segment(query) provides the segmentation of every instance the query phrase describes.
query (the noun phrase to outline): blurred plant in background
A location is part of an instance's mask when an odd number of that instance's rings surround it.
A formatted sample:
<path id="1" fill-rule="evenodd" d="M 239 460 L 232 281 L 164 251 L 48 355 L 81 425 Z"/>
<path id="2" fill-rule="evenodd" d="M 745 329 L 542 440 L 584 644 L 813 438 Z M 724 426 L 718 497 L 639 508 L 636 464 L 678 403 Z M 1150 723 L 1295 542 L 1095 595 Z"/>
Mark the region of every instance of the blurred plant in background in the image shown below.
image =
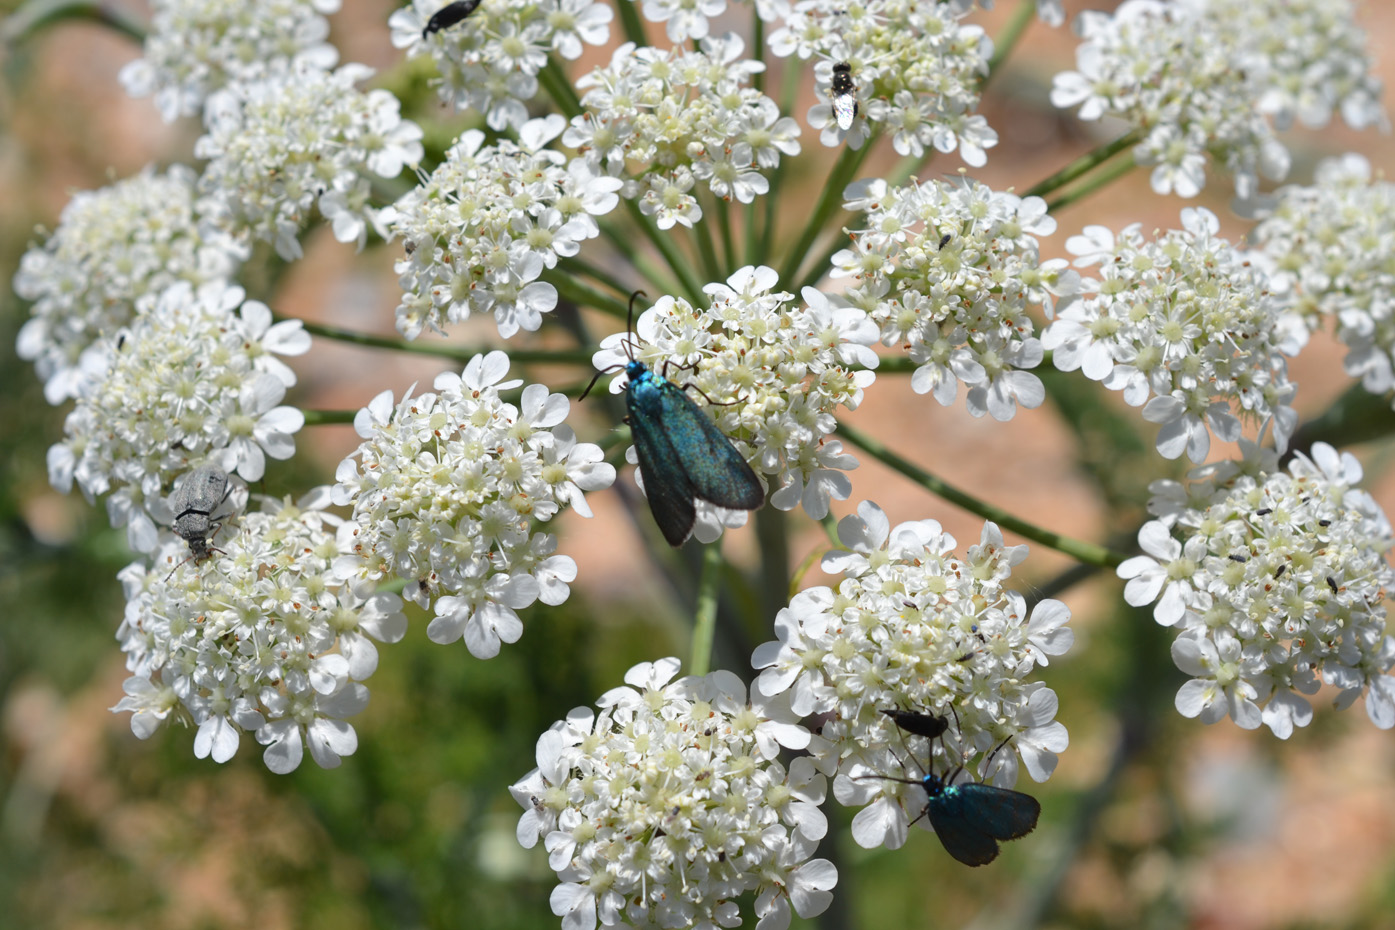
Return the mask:
<path id="1" fill-rule="evenodd" d="M 152 0 L 147 17 L 89 0 L 32 0 L 5 20 L 17 106 L 36 110 L 49 37 L 99 27 L 142 51 L 104 76 L 179 132 L 146 149 L 157 162 L 70 197 L 51 231 L 4 230 L 15 296 L 4 316 L 23 366 L 5 365 L 4 590 L 14 608 L 0 631 L 7 745 L 0 890 L 26 925 L 640 926 L 941 925 L 1244 923 L 1254 887 L 1230 900 L 1186 884 L 1224 844 L 1285 829 L 1275 778 L 1305 752 L 1395 728 L 1395 643 L 1385 610 L 1392 531 L 1381 505 L 1389 442 L 1354 456 L 1344 447 L 1388 436 L 1395 421 L 1395 189 L 1360 151 L 1312 160 L 1281 133 L 1292 125 L 1389 130 L 1370 42 L 1346 0 L 1136 0 L 1076 15 L 1073 68 L 1021 41 L 1029 28 L 1065 48 L 1062 2 L 662 2 L 415 0 L 342 9 L 339 0 Z M 1063 513 L 1049 469 L 1024 493 L 993 477 L 1022 457 L 1020 426 L 1049 419 L 1099 519 Z M 975 837 L 1019 838 L 992 805 L 1023 794 L 1044 799 L 1041 827 L 971 874 L 908 827 L 933 822 L 956 859 Z M 1101 133 L 1036 155 L 994 93 L 1003 85 Z M 767 492 L 755 512 L 716 507 L 709 495 L 704 443 L 731 444 Z M 908 453 L 958 409 L 1001 433 L 991 450 Z M 363 312 L 295 296 L 300 278 L 329 261 L 351 270 Z M 227 499 L 198 501 L 208 538 L 173 531 L 188 475 L 227 475 Z M 1343 896 L 1341 922 L 1378 927 L 1395 901 L 1357 886 Z M 1209 748 L 1224 718 L 1253 733 L 1232 743 L 1275 760 L 1227 768 Z M 672 550 L 657 533 L 643 502 L 688 510 L 692 541 Z M 327 389 L 336 345 L 367 348 L 337 396 Z M 137 747 L 76 710 L 95 703 L 124 715 Z M 1359 381 L 1338 398 L 1294 374 L 1336 369 Z M 1361 877 L 1377 889 L 1395 859 L 1378 845 Z M 42 487 L 103 503 L 109 528 Z M 1345 345 L 1345 363 L 1304 366 L 1324 339 Z M 1329 795 L 1362 796 L 1336 772 L 1319 781 Z M 609 391 L 578 405 L 595 377 L 620 370 Z M 223 897 L 198 891 L 200 872 L 218 873 Z"/>

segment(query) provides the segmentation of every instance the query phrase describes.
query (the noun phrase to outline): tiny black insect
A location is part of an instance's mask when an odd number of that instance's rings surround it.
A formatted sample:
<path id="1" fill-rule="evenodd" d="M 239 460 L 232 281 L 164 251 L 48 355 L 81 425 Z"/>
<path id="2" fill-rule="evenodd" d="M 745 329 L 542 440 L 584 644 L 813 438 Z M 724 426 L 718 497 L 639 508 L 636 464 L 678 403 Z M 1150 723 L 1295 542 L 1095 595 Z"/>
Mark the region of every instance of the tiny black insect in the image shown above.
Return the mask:
<path id="1" fill-rule="evenodd" d="M 1248 561 L 1248 556 L 1240 554 L 1231 554 L 1227 557 L 1232 561 L 1243 564 Z"/>
<path id="2" fill-rule="evenodd" d="M 834 63 L 832 68 L 831 89 L 831 103 L 836 122 L 840 130 L 846 131 L 850 129 L 854 119 L 859 114 L 859 106 L 856 98 L 857 88 L 852 78 L 851 64 L 846 61 Z"/>
<path id="3" fill-rule="evenodd" d="M 472 13 L 479 5 L 482 0 L 455 0 L 440 9 L 430 17 L 422 33 L 423 39 L 431 34 L 450 27 L 460 22 Z"/>
<path id="4" fill-rule="evenodd" d="M 1326 582 L 1334 594 L 1339 593 L 1339 586 L 1335 578 L 1331 576 L 1326 576 Z"/>
<path id="5" fill-rule="evenodd" d="M 880 712 L 891 718 L 896 725 L 907 732 L 933 739 L 942 735 L 948 729 L 948 719 L 942 715 L 934 715 L 913 711 L 907 711 L 894 708 L 883 708 Z"/>
<path id="6" fill-rule="evenodd" d="M 1287 568 L 1287 562 L 1279 566 L 1274 575 L 1274 579 L 1280 579 L 1285 572 Z"/>
<path id="7" fill-rule="evenodd" d="M 1257 516 L 1264 516 L 1272 513 L 1273 512 L 1272 508 L 1261 508 L 1255 512 Z"/>
<path id="8" fill-rule="evenodd" d="M 944 246 L 948 244 L 952 238 L 952 233 L 945 233 L 938 242 L 937 250 L 943 250 Z"/>

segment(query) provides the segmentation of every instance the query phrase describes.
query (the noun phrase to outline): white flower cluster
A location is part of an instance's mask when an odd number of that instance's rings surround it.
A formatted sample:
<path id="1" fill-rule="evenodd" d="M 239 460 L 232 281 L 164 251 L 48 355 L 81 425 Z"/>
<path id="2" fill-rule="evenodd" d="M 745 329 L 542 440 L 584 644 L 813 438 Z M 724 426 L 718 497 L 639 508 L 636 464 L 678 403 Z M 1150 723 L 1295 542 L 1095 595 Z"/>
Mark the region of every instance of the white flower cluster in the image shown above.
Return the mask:
<path id="1" fill-rule="evenodd" d="M 529 116 L 526 105 L 538 92 L 537 74 L 547 65 L 550 50 L 567 60 L 580 59 L 585 45 L 600 46 L 610 42 L 611 6 L 594 0 L 483 0 L 459 23 L 424 36 L 424 28 L 433 15 L 447 5 L 448 0 L 412 0 L 411 4 L 394 12 L 389 20 L 394 48 L 407 49 L 409 58 L 429 54 L 441 75 L 440 92 L 442 99 L 458 108 L 473 108 L 484 115 L 488 126 L 498 132 L 522 126 Z"/>
<path id="2" fill-rule="evenodd" d="M 836 589 L 817 587 L 800 592 L 775 619 L 776 640 L 756 648 L 752 664 L 761 671 L 754 689 L 767 697 L 788 694 L 793 711 L 800 716 L 820 715 L 824 722 L 809 750 L 826 773 L 837 773 L 833 793 L 844 805 L 869 804 L 853 819 L 853 837 L 861 846 L 899 848 L 906 840 L 909 823 L 927 803 L 921 787 L 865 778 L 867 774 L 917 778 L 921 770 L 905 765 L 907 748 L 923 767 L 944 776 L 961 763 L 981 779 L 1010 787 L 1018 777 L 1018 755 L 1034 781 L 1046 781 L 1069 740 L 1064 726 L 1055 721 L 1057 696 L 1042 683 L 1027 680 L 1035 666 L 1067 651 L 1074 641 L 1068 608 L 1056 600 L 1042 600 L 1028 617 L 1023 596 L 1005 588 L 1013 567 L 1026 557 L 1027 546 L 1005 546 L 998 527 L 986 522 L 980 541 L 961 558 L 952 553 L 957 544 L 933 519 L 891 526 L 882 509 L 866 501 L 839 523 L 839 537 L 850 550 L 824 556 L 823 570 L 846 575 Z M 947 717 L 957 739 L 940 744 L 938 763 L 922 738 L 909 743 L 882 710 L 890 707 Z"/>
<path id="3" fill-rule="evenodd" d="M 799 128 L 792 118 L 781 117 L 776 102 L 748 85 L 753 74 L 764 71 L 764 63 L 742 58 L 744 43 L 734 34 L 700 40 L 701 52 L 679 48 L 666 51 L 626 43 L 616 49 L 609 65 L 577 80 L 577 87 L 588 90 L 581 100 L 585 113 L 572 119 L 562 141 L 580 152 L 595 172 L 625 178 L 622 197 L 639 200 L 642 212 L 655 218 L 659 229 L 669 229 L 677 223 L 692 227 L 703 215 L 692 188 L 701 180 L 715 197 L 747 203 L 770 188 L 765 174 L 779 167 L 781 155 L 799 155 Z"/>
<path id="4" fill-rule="evenodd" d="M 993 46 L 981 27 L 960 22 L 967 10 L 943 3 L 925 3 L 914 0 L 806 0 L 797 4 L 783 27 L 771 34 L 769 45 L 776 57 L 823 58 L 816 67 L 817 88 L 822 100 L 806 116 L 826 147 L 847 143 L 858 148 L 870 134 L 870 124 L 882 124 L 891 135 L 894 148 L 899 154 L 920 157 L 929 149 L 946 153 L 957 150 L 968 165 L 980 166 L 986 163 L 985 150 L 996 145 L 999 137 L 978 110 L 980 84 L 986 73 Z M 849 62 L 860 114 L 846 133 L 838 127 L 828 96 L 834 62 Z"/>
<path id="5" fill-rule="evenodd" d="M 1307 335 L 1269 290 L 1269 280 L 1258 255 L 1240 250 L 1219 236 L 1218 218 L 1205 208 L 1185 208 L 1181 215 L 1183 226 L 1150 243 L 1133 223 L 1115 236 L 1107 227 L 1091 226 L 1065 243 L 1081 266 L 1101 265 L 1100 280 L 1085 280 L 1087 297 L 1071 304 L 1043 331 L 1042 340 L 1060 371 L 1080 370 L 1087 377 L 1117 391 L 1149 421 L 1161 425 L 1155 447 L 1164 458 L 1175 459 L 1186 453 L 1193 462 L 1202 462 L 1209 452 L 1211 432 L 1226 443 L 1240 440 L 1244 420 L 1259 424 L 1260 436 L 1272 424 L 1274 445 L 1283 452 L 1298 418 L 1290 404 L 1297 386 L 1289 380 L 1285 355 L 1296 354 Z"/>
<path id="6" fill-rule="evenodd" d="M 1205 185 L 1208 158 L 1218 160 L 1233 176 L 1237 195 L 1247 199 L 1256 193 L 1259 175 L 1280 180 L 1288 173 L 1290 158 L 1268 119 L 1285 126 L 1296 116 L 1310 126 L 1324 125 L 1338 106 L 1349 124 L 1359 127 L 1386 121 L 1378 105 L 1380 83 L 1369 74 L 1370 62 L 1348 0 L 1127 0 L 1111 13 L 1084 11 L 1076 23 L 1083 41 L 1077 52 L 1077 70 L 1056 74 L 1051 99 L 1057 107 L 1079 106 L 1084 121 L 1112 115 L 1145 134 L 1133 151 L 1140 164 L 1153 165 L 1152 186 L 1157 193 L 1194 197 Z"/>
<path id="7" fill-rule="evenodd" d="M 187 559 L 184 541 L 168 537 L 151 568 L 136 562 L 120 572 L 128 603 L 118 635 L 131 677 L 123 684 L 126 695 L 112 710 L 131 712 L 132 731 L 143 740 L 173 720 L 195 725 L 194 755 L 224 763 L 235 755 L 243 732 L 254 732 L 268 769 L 283 774 L 298 768 L 306 748 L 321 767 L 332 768 L 357 748 L 357 735 L 346 719 L 366 707 L 369 692 L 362 683 L 377 669 L 378 653 L 371 639 L 395 643 L 406 633 L 401 598 L 337 579 L 331 571 L 332 562 L 352 545 L 349 534 L 335 532 L 340 520 L 320 510 L 329 502 L 328 488 L 319 488 L 297 503 L 268 501 L 267 511 L 243 515 L 211 559 L 199 564 Z"/>
<path id="8" fill-rule="evenodd" d="M 852 490 L 846 473 L 859 463 L 830 437 L 837 427 L 833 412 L 840 406 L 853 410 L 861 403 L 864 389 L 874 381 L 876 328 L 862 311 L 841 305 L 813 288 L 804 288 L 805 307 L 797 306 L 792 294 L 775 290 L 779 274 L 769 267 L 745 266 L 723 282 L 704 286 L 711 305 L 699 310 L 680 298 L 665 296 L 641 315 L 636 325 L 638 344 L 627 332 L 606 336 L 592 362 L 600 370 L 623 366 L 631 355 L 659 371 L 676 366 L 684 372 L 668 376 L 682 386 L 691 385 L 718 404 L 702 404 L 756 472 L 776 487 L 770 503 L 785 512 L 800 506 L 816 520 L 828 515 L 830 498 L 845 500 Z M 744 525 L 748 512 L 723 510 L 699 499 L 695 534 L 702 543 L 716 540 L 724 526 Z M 623 373 L 610 387 L 617 394 L 627 381 Z"/>
<path id="9" fill-rule="evenodd" d="M 376 581 L 392 574 L 409 580 L 406 597 L 426 609 L 434 601 L 436 615 L 427 628 L 428 638 L 443 644 L 463 639 L 472 654 L 485 659 L 498 654 L 500 642 L 516 642 L 523 626 L 516 612 L 538 600 L 553 606 L 566 601 L 577 567 L 570 557 L 556 554 L 556 536 L 536 529 L 567 506 L 586 517 L 592 515 L 582 492 L 609 487 L 616 474 L 595 444 L 577 443 L 573 431 L 563 424 L 571 402 L 537 383 L 523 389 L 519 407 L 505 402 L 499 393 L 521 386 L 522 380 L 505 381 L 509 357 L 497 351 L 470 359 L 461 375 L 443 373 L 434 380 L 436 392 L 411 397 L 411 388 L 394 407 L 391 391 L 381 393 L 355 417 L 355 428 L 364 441 L 337 469 L 334 502 L 353 506 L 353 553 L 335 566 L 341 577 Z"/>
<path id="10" fill-rule="evenodd" d="M 124 67 L 118 78 L 132 97 L 155 95 L 155 103 L 165 121 L 198 114 L 211 94 L 229 85 L 256 81 L 303 63 L 331 69 L 338 60 L 337 50 L 325 41 L 330 29 L 324 15 L 338 12 L 342 0 L 152 0 L 152 16 L 142 56 Z"/>
<path id="11" fill-rule="evenodd" d="M 1351 350 L 1344 361 L 1347 374 L 1361 378 L 1367 390 L 1381 395 L 1395 388 L 1395 183 L 1373 179 L 1369 162 L 1358 154 L 1320 162 L 1313 186 L 1287 186 L 1279 189 L 1261 210 L 1263 218 L 1251 235 L 1257 249 L 1267 256 L 1275 267 L 1273 286 L 1287 313 L 1298 316 L 1309 329 L 1316 329 L 1325 319 L 1335 319 L 1338 338 Z"/>
<path id="12" fill-rule="evenodd" d="M 1340 689 L 1334 706 L 1347 707 L 1365 693 L 1368 717 L 1381 729 L 1395 728 L 1395 637 L 1389 635 L 1383 599 L 1395 576 L 1384 556 L 1395 541 L 1384 513 L 1370 496 L 1356 487 L 1363 473 L 1356 459 L 1323 443 L 1314 444 L 1311 458 L 1296 453 L 1286 473 L 1278 470 L 1275 454 L 1246 443 L 1244 462 L 1226 462 L 1193 471 L 1188 487 L 1171 481 L 1154 482 L 1149 510 L 1159 518 L 1144 525 L 1138 537 L 1145 554 L 1123 562 L 1117 573 L 1128 581 L 1124 598 L 1135 607 L 1158 601 L 1152 613 L 1159 623 L 1180 630 L 1171 651 L 1177 667 L 1192 677 L 1175 696 L 1178 713 L 1212 723 L 1227 716 L 1249 730 L 1263 723 L 1282 739 L 1312 720 L 1311 696 L 1323 682 Z"/>
<path id="13" fill-rule="evenodd" d="M 598 701 L 600 713 L 578 707 L 538 738 L 535 769 L 509 789 L 525 810 L 516 831 L 521 845 L 531 849 L 542 838 L 560 882 L 551 895 L 552 912 L 562 918 L 562 930 L 592 930 L 626 923 L 635 927 L 738 927 L 743 921 L 737 899 L 753 893 L 757 930 L 786 930 L 791 910 L 805 918 L 821 914 L 831 901 L 838 870 L 827 860 L 811 858 L 828 825 L 820 807 L 826 796 L 825 780 L 808 757 L 795 758 L 787 768 L 778 760 L 781 748 L 799 750 L 810 744 L 810 733 L 797 723 L 786 702 L 749 698 L 740 678 L 726 670 L 672 681 L 680 665 L 675 658 L 635 666 L 624 677 L 629 686 L 608 690 Z"/>
<path id="14" fill-rule="evenodd" d="M 1027 370 L 1038 366 L 1044 354 L 1027 309 L 1036 304 L 1050 317 L 1056 297 L 1070 297 L 1080 289 L 1080 278 L 1063 259 L 1041 262 L 1036 236 L 1052 234 L 1057 226 L 1040 198 L 997 192 L 980 183 L 962 178 L 889 188 L 881 179 L 860 180 L 845 189 L 846 209 L 866 214 L 860 228 L 848 229 L 854 243 L 833 256 L 832 278 L 853 277 L 858 281 L 843 297 L 872 316 L 886 345 L 902 347 L 916 366 L 911 385 L 918 394 L 932 393 L 943 406 L 954 403 L 961 381 L 967 388 L 967 410 L 976 417 L 988 413 L 1001 422 L 1014 417 L 1018 404 L 1030 409 L 1040 405 L 1046 395 L 1038 377 Z"/>
<path id="15" fill-rule="evenodd" d="M 179 280 L 197 285 L 231 277 L 247 250 L 201 221 L 195 207 L 195 175 L 189 168 L 177 165 L 160 175 L 149 166 L 137 175 L 98 190 L 75 193 L 62 212 L 58 227 L 43 245 L 31 247 L 22 258 L 13 282 L 16 295 L 34 302 L 31 318 L 22 326 L 17 339 L 18 357 L 34 362 L 49 402 L 55 405 L 86 391 L 82 353 L 100 337 L 114 333 L 134 317 L 137 297 L 162 290 Z"/>
<path id="16" fill-rule="evenodd" d="M 401 117 L 399 100 L 386 90 L 361 91 L 354 86 L 374 73 L 364 65 L 346 65 L 330 72 L 304 63 L 253 82 L 232 85 L 209 101 L 205 117 L 206 133 L 195 143 L 195 156 L 210 160 L 199 185 L 210 215 L 225 229 L 272 243 L 281 257 L 289 261 L 303 255 L 297 234 L 307 223 L 314 206 L 331 223 L 336 240 L 362 245 L 375 212 L 370 207 L 370 174 L 395 179 L 406 165 L 415 165 L 423 155 L 421 128 Z"/>
<path id="17" fill-rule="evenodd" d="M 457 323 L 477 314 L 492 314 L 503 338 L 541 327 L 541 314 L 555 308 L 558 293 L 552 284 L 538 279 L 545 269 L 555 268 L 559 256 L 576 256 L 582 240 L 596 237 L 600 230 L 594 218 L 609 213 L 619 202 L 620 179 L 596 175 L 582 159 L 571 159 L 544 146 L 564 130 L 566 120 L 556 114 L 524 124 L 519 133 L 521 145 L 505 140 L 483 147 L 484 133 L 466 130 L 433 173 L 382 215 L 392 235 L 406 243 L 407 255 L 395 265 L 404 295 L 396 311 L 396 328 L 411 340 L 427 327 L 442 333 L 445 322 Z"/>
<path id="18" fill-rule="evenodd" d="M 74 478 L 89 501 L 110 491 L 106 506 L 113 526 L 127 525 L 130 545 L 138 551 L 150 552 L 158 542 L 152 517 L 168 518 L 163 502 L 175 479 L 206 459 L 253 482 L 263 476 L 266 456 L 287 460 L 294 452 L 293 435 L 304 425 L 304 415 L 294 407 L 278 406 L 296 375 L 274 355 L 299 355 L 309 350 L 310 339 L 297 320 L 273 324 L 270 311 L 261 302 L 246 300 L 242 288 L 212 281 L 196 290 L 182 282 L 138 300 L 136 317 L 128 327 L 94 345 L 86 357 L 92 386 L 65 420 L 64 439 L 48 449 L 49 480 L 57 490 L 70 491 Z"/>

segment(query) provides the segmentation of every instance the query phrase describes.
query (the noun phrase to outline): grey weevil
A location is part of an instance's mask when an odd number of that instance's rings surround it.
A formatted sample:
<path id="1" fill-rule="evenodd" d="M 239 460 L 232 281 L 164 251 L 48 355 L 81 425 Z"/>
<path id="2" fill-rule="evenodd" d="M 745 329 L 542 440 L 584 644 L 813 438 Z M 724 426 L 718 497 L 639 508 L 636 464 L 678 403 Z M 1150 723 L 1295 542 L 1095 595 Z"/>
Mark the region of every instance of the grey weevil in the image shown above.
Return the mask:
<path id="1" fill-rule="evenodd" d="M 198 564 L 208 560 L 215 549 L 208 544 L 208 537 L 216 533 L 222 524 L 212 521 L 211 516 L 222 504 L 231 492 L 227 472 L 215 463 L 204 463 L 188 473 L 170 497 L 169 504 L 174 516 L 172 527 L 174 533 L 188 543 L 193 561 Z"/>

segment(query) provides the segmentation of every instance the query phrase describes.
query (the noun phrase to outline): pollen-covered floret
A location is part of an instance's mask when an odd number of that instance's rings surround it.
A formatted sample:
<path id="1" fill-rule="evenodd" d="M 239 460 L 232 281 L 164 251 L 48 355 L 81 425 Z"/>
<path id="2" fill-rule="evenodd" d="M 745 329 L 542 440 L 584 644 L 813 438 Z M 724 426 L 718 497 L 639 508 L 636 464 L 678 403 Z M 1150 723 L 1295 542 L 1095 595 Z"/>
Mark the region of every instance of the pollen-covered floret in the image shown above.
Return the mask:
<path id="1" fill-rule="evenodd" d="M 338 519 L 322 510 L 329 503 L 328 488 L 319 488 L 298 502 L 266 500 L 264 511 L 247 514 L 225 527 L 212 557 L 200 563 L 189 558 L 183 541 L 168 535 L 152 565 L 137 562 L 119 573 L 127 598 L 125 617 L 117 634 L 131 677 L 123 684 L 126 695 L 112 710 L 131 712 L 132 731 L 143 739 L 175 720 L 195 727 L 194 755 L 224 763 L 237 752 L 243 733 L 254 732 L 269 770 L 284 774 L 297 768 L 307 750 L 321 767 L 332 768 L 357 748 L 357 735 L 347 719 L 365 708 L 369 694 L 362 682 L 372 675 L 378 662 L 377 642 L 395 642 L 405 634 L 406 622 L 399 596 L 334 577 L 330 565 L 353 544 Z"/>
<path id="2" fill-rule="evenodd" d="M 750 696 L 737 675 L 723 671 L 673 680 L 680 663 L 672 658 L 635 666 L 624 676 L 628 686 L 608 690 L 597 702 L 600 712 L 578 707 L 538 738 L 535 769 L 509 789 L 525 811 L 516 830 L 520 843 L 529 849 L 543 839 L 561 883 L 551 893 L 552 912 L 561 917 L 564 930 L 583 930 L 626 924 L 637 927 L 735 927 L 743 923 L 738 900 L 752 894 L 756 928 L 774 930 L 789 926 L 791 909 L 805 919 L 825 911 L 838 876 L 833 863 L 812 857 L 828 826 L 820 807 L 826 795 L 825 779 L 806 756 L 782 764 L 781 750 L 801 750 L 810 743 L 810 732 L 798 725 L 786 702 Z"/>
<path id="3" fill-rule="evenodd" d="M 1073 644 L 1069 610 L 1057 600 L 1043 600 L 1028 614 L 1024 597 L 1006 587 L 1013 567 L 1026 557 L 1027 546 L 1006 546 L 996 525 L 985 523 L 980 542 L 959 557 L 955 540 L 931 519 L 892 526 L 879 506 L 865 501 L 854 515 L 839 521 L 839 537 L 848 550 L 824 556 L 823 570 L 845 575 L 836 588 L 816 587 L 800 592 L 776 618 L 777 640 L 759 646 L 751 660 L 760 673 L 754 690 L 768 697 L 787 696 L 798 716 L 820 715 L 820 735 L 808 748 L 824 772 L 837 775 L 833 793 L 845 805 L 867 805 L 853 820 L 853 836 L 861 846 L 899 848 L 926 800 L 920 788 L 865 776 L 916 777 L 921 773 L 906 760 L 908 750 L 920 765 L 944 775 L 962 763 L 978 778 L 1009 787 L 1016 781 L 1020 760 L 1035 781 L 1046 781 L 1068 741 L 1065 726 L 1055 721 L 1057 695 L 1029 675 Z M 941 741 L 907 736 L 881 711 L 887 707 L 945 717 L 954 738 Z"/>
<path id="4" fill-rule="evenodd" d="M 1117 572 L 1128 581 L 1124 598 L 1135 607 L 1155 602 L 1154 619 L 1179 631 L 1171 651 L 1177 667 L 1192 677 L 1176 694 L 1178 712 L 1210 724 L 1227 716 L 1249 730 L 1265 724 L 1281 739 L 1313 719 L 1309 700 L 1322 682 L 1339 688 L 1335 706 L 1345 708 L 1364 695 L 1369 718 L 1384 730 L 1395 726 L 1395 638 L 1389 634 L 1383 599 L 1395 576 L 1385 557 L 1395 539 L 1380 505 L 1357 485 L 1363 472 L 1355 457 L 1319 442 L 1308 457 L 1296 452 L 1286 471 L 1279 471 L 1273 452 L 1244 443 L 1245 459 L 1195 469 L 1187 487 L 1171 481 L 1154 482 L 1150 510 L 1156 517 L 1138 533 L 1145 554 L 1125 561 Z"/>
<path id="5" fill-rule="evenodd" d="M 520 380 L 506 381 L 509 357 L 497 351 L 471 359 L 462 374 L 444 373 L 435 379 L 436 392 L 412 396 L 411 389 L 395 405 L 390 390 L 378 395 L 354 420 L 362 444 L 336 470 L 335 503 L 352 506 L 353 554 L 335 563 L 340 577 L 377 581 L 391 575 L 408 580 L 405 597 L 437 613 L 426 631 L 433 642 L 449 643 L 464 639 L 471 652 L 482 659 L 497 655 L 501 642 L 516 642 L 523 630 L 517 611 L 538 601 L 554 606 L 567 600 L 577 567 L 571 557 L 556 554 L 557 537 L 540 529 L 567 505 L 584 516 L 592 515 L 582 492 L 609 487 L 616 474 L 595 444 L 579 443 L 564 422 L 571 402 L 540 384 L 524 386 L 517 406 L 499 396 L 522 385 Z"/>
<path id="6" fill-rule="evenodd" d="M 1219 220 L 1203 207 L 1182 210 L 1182 229 L 1170 231 L 1153 240 L 1145 239 L 1136 223 L 1116 235 L 1103 226 L 1091 226 L 1065 243 L 1081 266 L 1099 265 L 1099 279 L 1085 281 L 1086 296 L 1070 305 L 1043 331 L 1042 340 L 1060 371 L 1077 371 L 1122 394 L 1127 404 L 1141 408 L 1144 419 L 1161 425 L 1155 447 L 1165 458 L 1176 459 L 1185 452 L 1194 463 L 1206 460 L 1212 435 L 1226 442 L 1237 442 L 1247 421 L 1261 435 L 1272 425 L 1273 442 L 1283 452 L 1298 418 L 1290 404 L 1297 387 L 1288 377 L 1286 355 L 1296 354 L 1306 335 L 1273 295 L 1262 257 L 1239 249 L 1218 234 Z"/>

